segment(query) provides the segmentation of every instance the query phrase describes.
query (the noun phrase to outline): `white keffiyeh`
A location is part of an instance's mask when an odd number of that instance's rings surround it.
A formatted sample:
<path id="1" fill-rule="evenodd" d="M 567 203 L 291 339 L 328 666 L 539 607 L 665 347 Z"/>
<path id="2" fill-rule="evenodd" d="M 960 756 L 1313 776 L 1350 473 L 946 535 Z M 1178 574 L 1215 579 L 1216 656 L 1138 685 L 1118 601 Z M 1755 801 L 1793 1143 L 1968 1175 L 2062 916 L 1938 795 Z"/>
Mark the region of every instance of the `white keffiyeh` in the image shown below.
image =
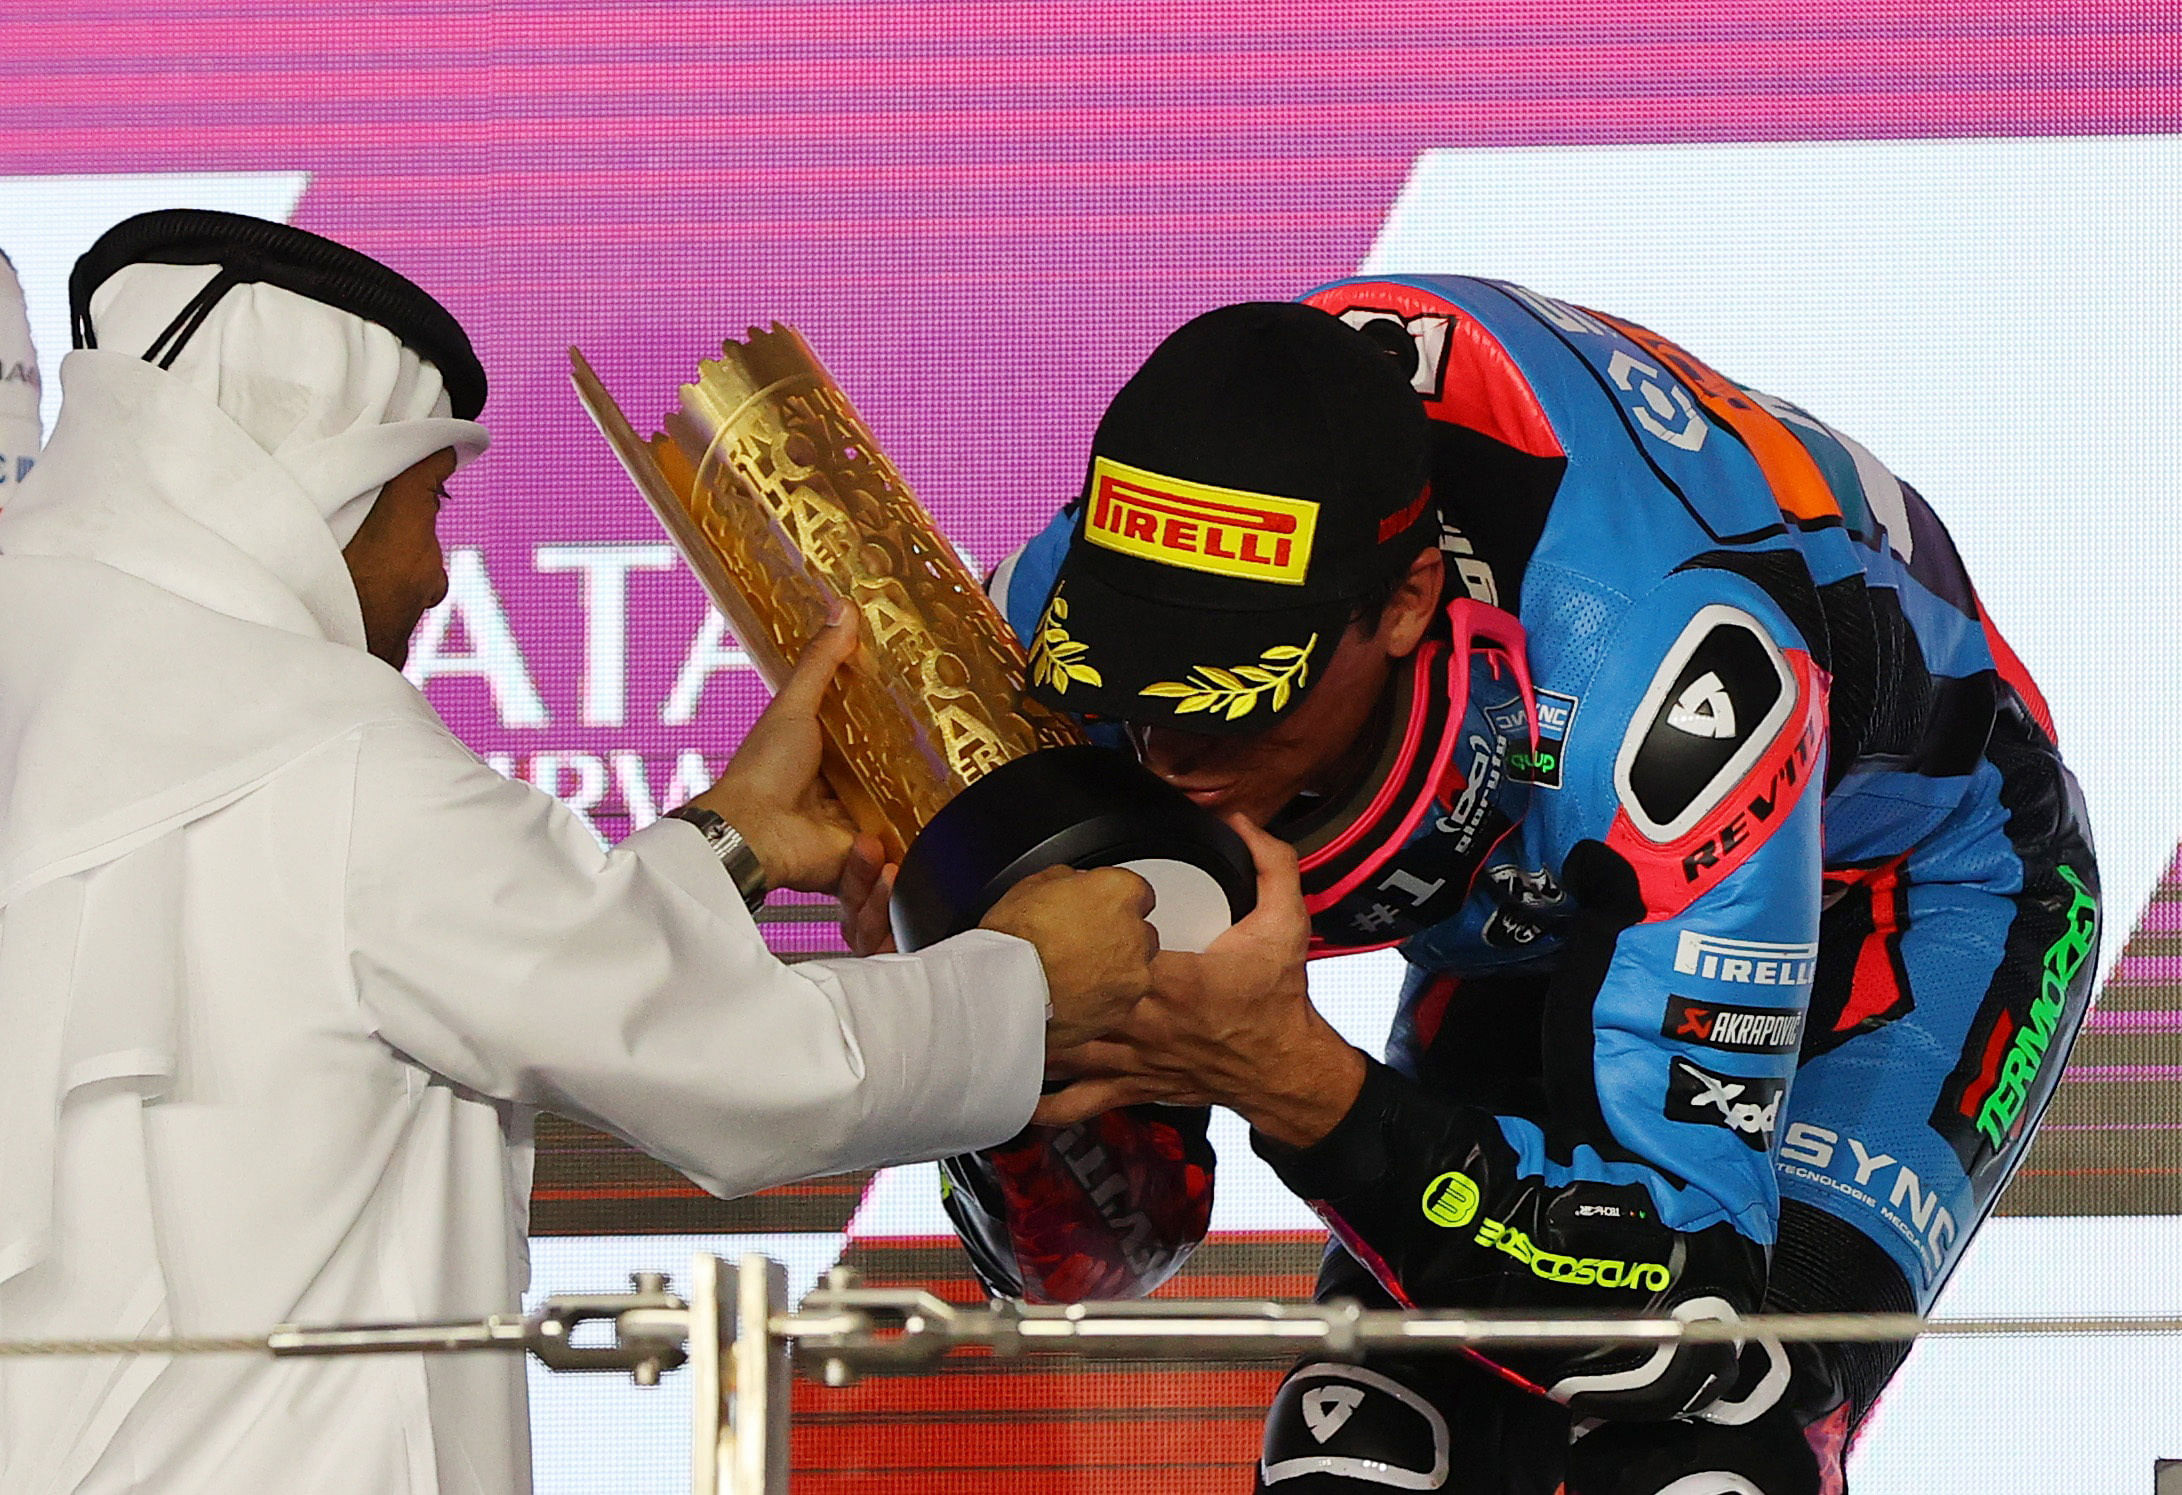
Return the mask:
<path id="1" fill-rule="evenodd" d="M 478 423 L 451 418 L 440 373 L 383 326 L 275 286 L 256 282 L 231 287 L 165 371 L 139 358 L 219 267 L 137 264 L 118 270 L 94 294 L 91 309 L 100 347 L 71 353 L 62 363 L 63 411 L 38 467 L 0 514 L 0 552 L 95 559 L 229 615 L 364 647 L 362 620 L 341 556 L 386 481 L 437 451 L 452 447 L 465 462 L 484 452 L 490 437 Z"/>
<path id="2" fill-rule="evenodd" d="M 40 385 L 35 351 L 31 341 L 23 295 L 12 266 L 0 252 L 0 505 L 4 505 L 16 484 L 27 474 L 38 455 L 42 436 L 39 411 Z"/>

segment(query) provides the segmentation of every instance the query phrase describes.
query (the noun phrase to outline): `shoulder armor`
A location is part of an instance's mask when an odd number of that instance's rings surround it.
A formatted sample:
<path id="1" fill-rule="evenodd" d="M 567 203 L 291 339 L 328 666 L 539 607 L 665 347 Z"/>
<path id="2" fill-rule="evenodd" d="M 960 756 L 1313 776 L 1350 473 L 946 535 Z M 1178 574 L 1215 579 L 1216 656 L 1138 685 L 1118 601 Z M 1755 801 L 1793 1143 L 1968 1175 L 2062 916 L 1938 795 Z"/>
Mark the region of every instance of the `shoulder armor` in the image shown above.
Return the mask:
<path id="1" fill-rule="evenodd" d="M 1655 843 L 1672 841 L 1689 831 L 1725 798 L 1763 754 L 1795 713 L 1799 685 L 1778 645 L 1752 615 L 1731 605 L 1714 604 L 1701 608 L 1669 649 L 1632 718 L 1615 766 L 1615 789 L 1634 826 Z"/>

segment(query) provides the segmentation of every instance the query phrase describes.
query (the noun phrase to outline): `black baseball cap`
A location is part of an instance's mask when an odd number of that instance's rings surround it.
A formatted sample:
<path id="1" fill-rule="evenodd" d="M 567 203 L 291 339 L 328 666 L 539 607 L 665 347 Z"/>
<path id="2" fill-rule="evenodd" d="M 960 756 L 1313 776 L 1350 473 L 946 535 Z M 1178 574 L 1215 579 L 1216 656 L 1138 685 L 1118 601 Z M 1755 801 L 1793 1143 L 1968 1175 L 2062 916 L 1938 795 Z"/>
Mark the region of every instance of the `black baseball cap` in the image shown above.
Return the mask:
<path id="1" fill-rule="evenodd" d="M 1097 429 L 1074 533 L 1031 646 L 1031 687 L 1038 700 L 1072 712 L 1214 733 L 1260 732 L 1293 709 L 1318 680 L 1362 598 L 1406 567 L 1438 535 L 1437 512 L 1428 492 L 1429 426 L 1420 398 L 1382 346 L 1324 311 L 1303 304 L 1251 302 L 1220 308 L 1190 321 L 1164 341 L 1116 395 Z"/>
<path id="2" fill-rule="evenodd" d="M 78 259 L 69 281 L 75 347 L 98 347 L 90 304 L 97 289 L 116 272 L 131 264 L 218 265 L 222 269 L 145 356 L 160 355 L 166 368 L 227 289 L 237 284 L 263 281 L 383 326 L 439 370 L 454 417 L 474 421 L 487 400 L 487 376 L 463 327 L 434 297 L 396 271 L 345 245 L 291 225 L 212 209 L 167 209 L 136 215 L 110 228 Z"/>

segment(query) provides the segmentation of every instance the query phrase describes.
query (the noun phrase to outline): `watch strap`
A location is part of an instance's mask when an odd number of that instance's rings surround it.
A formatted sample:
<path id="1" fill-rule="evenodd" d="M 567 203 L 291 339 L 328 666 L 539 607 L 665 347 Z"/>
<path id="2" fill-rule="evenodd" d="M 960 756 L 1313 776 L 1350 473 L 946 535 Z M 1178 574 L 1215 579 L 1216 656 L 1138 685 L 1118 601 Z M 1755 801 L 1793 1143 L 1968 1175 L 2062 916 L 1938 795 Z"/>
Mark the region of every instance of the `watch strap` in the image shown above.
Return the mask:
<path id="1" fill-rule="evenodd" d="M 703 834 L 713 854 L 730 876 L 747 907 L 754 912 L 765 903 L 769 887 L 762 865 L 741 834 L 719 814 L 709 809 L 686 805 L 667 812 L 668 816 L 691 824 Z"/>

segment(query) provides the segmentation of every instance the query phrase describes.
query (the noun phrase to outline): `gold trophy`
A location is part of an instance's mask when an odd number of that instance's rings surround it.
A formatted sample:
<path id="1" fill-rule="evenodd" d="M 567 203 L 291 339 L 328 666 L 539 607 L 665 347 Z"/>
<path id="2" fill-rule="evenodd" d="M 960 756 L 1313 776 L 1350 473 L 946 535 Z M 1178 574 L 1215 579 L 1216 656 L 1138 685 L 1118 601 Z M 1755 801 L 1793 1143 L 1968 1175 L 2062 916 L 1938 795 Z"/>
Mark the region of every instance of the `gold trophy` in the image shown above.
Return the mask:
<path id="1" fill-rule="evenodd" d="M 893 912 L 898 943 L 910 950 L 971 926 L 1008 885 L 1047 865 L 1130 865 L 1153 879 L 1177 948 L 1200 945 L 1255 900 L 1249 854 L 1231 830 L 1122 755 L 1088 745 L 1077 724 L 1025 696 L 1026 653 L 955 548 L 947 542 L 799 333 L 776 322 L 706 360 L 657 435 L 642 439 L 579 351 L 571 347 L 572 380 L 595 421 L 770 687 L 777 689 L 838 598 L 858 610 L 863 646 L 837 677 L 820 710 L 828 780 L 861 828 L 876 833 L 900 866 Z"/>

